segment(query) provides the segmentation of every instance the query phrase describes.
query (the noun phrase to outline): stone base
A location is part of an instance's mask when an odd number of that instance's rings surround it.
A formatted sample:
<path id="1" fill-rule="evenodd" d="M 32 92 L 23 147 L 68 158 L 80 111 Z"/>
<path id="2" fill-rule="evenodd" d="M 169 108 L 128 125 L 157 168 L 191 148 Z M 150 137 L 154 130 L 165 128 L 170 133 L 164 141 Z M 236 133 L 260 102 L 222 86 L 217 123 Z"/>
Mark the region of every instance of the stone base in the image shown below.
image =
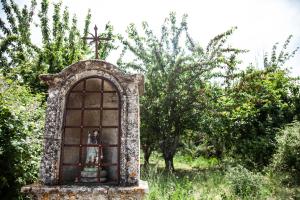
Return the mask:
<path id="1" fill-rule="evenodd" d="M 21 192 L 32 199 L 37 200 L 70 200 L 109 200 L 113 199 L 120 200 L 142 200 L 148 192 L 148 183 L 145 181 L 138 181 L 140 182 L 139 186 L 122 187 L 112 186 L 75 186 L 77 185 L 69 186 L 64 185 L 54 186 L 48 186 L 37 184 L 28 185 L 21 188 Z"/>
<path id="2" fill-rule="evenodd" d="M 97 177 L 98 173 L 98 169 L 96 168 L 90 168 L 86 167 L 82 172 L 81 170 L 81 182 L 86 183 L 91 183 L 98 182 L 98 178 Z M 101 169 L 103 170 L 99 170 L 100 176 L 100 182 L 102 183 L 107 181 L 107 179 L 106 177 L 108 173 L 106 172 L 108 171 Z"/>

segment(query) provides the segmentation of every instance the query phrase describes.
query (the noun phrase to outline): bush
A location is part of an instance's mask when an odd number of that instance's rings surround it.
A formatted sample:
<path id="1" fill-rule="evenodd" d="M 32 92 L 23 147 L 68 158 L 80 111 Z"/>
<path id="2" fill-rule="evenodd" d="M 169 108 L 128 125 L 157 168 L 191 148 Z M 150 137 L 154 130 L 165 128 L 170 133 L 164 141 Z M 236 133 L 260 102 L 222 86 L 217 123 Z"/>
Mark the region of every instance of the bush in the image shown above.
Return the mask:
<path id="1" fill-rule="evenodd" d="M 37 179 L 41 150 L 42 130 L 44 122 L 44 110 L 41 104 L 43 96 L 32 95 L 26 87 L 18 85 L 9 80 L 4 80 L 0 78 L 0 196 L 4 199 L 16 199 L 20 198 L 20 187 Z"/>
<path id="2" fill-rule="evenodd" d="M 289 181 L 289 183 L 296 184 L 300 184 L 300 122 L 295 122 L 285 126 L 281 131 L 280 134 L 276 137 L 277 147 L 276 153 L 274 155 L 272 163 L 272 168 L 277 171 L 281 172 L 287 175 L 285 179 L 287 181 Z"/>
<path id="3" fill-rule="evenodd" d="M 226 178 L 230 185 L 229 186 L 233 194 L 239 197 L 246 198 L 248 198 L 247 197 L 251 199 L 255 197 L 258 198 L 261 194 L 261 189 L 263 185 L 263 181 L 260 175 L 252 172 L 248 170 L 240 165 L 238 165 L 238 166 L 230 168 L 227 172 L 226 174 Z"/>

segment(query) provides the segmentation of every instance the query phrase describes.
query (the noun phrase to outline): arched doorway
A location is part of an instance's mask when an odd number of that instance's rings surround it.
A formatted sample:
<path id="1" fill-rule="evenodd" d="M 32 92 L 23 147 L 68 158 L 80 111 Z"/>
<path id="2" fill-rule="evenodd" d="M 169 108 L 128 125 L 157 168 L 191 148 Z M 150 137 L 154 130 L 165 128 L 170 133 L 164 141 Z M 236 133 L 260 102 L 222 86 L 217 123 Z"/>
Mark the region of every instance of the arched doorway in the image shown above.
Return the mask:
<path id="1" fill-rule="evenodd" d="M 120 96 L 119 92 L 112 82 L 102 77 L 88 77 L 77 82 L 70 90 L 66 99 L 63 130 L 63 134 L 61 154 L 60 165 L 60 184 L 77 183 L 119 184 L 120 176 Z"/>

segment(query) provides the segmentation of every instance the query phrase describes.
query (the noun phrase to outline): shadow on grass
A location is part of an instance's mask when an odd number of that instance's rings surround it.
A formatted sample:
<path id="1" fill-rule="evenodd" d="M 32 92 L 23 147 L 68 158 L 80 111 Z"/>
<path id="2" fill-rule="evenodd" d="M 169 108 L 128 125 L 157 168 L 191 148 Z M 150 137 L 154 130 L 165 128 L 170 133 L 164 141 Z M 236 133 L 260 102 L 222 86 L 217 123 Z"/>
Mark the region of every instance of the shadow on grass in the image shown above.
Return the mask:
<path id="1" fill-rule="evenodd" d="M 168 171 L 163 167 L 158 166 L 155 164 L 150 164 L 146 167 L 142 165 L 141 164 L 142 173 L 148 173 L 152 170 L 155 169 L 155 171 L 159 174 L 167 176 L 175 176 L 179 178 L 186 177 L 195 178 L 196 176 L 205 177 L 205 178 L 212 175 L 216 174 L 221 175 L 225 175 L 225 171 L 223 167 L 221 166 L 216 166 L 208 168 L 192 168 L 188 169 L 182 168 L 177 168 L 173 171 Z"/>

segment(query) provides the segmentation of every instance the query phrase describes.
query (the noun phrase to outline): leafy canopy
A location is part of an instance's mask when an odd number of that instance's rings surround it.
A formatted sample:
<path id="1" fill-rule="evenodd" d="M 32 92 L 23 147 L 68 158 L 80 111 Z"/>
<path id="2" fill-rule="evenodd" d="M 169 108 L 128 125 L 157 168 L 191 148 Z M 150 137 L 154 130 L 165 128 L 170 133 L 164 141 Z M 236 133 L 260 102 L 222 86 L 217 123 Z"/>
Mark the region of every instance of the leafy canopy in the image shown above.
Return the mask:
<path id="1" fill-rule="evenodd" d="M 141 97 L 142 139 L 145 143 L 157 141 L 166 161 L 171 161 L 175 153 L 180 142 L 180 138 L 186 134 L 187 130 L 193 130 L 198 127 L 199 113 L 205 108 L 203 103 L 205 90 L 212 80 L 217 77 L 222 77 L 221 69 L 228 68 L 233 68 L 237 64 L 236 55 L 245 51 L 226 46 L 226 42 L 228 38 L 233 32 L 235 28 L 229 30 L 213 38 L 206 48 L 202 48 L 199 44 L 193 41 L 188 32 L 187 17 L 185 14 L 178 23 L 175 13 L 171 13 L 161 27 L 161 34 L 156 36 L 147 23 L 143 22 L 142 26 L 143 34 L 139 33 L 135 25 L 131 24 L 127 29 L 128 37 L 122 40 L 125 47 L 117 64 L 125 70 L 135 70 L 144 73 L 146 78 L 145 83 L 145 95 Z M 130 61 L 124 62 L 124 57 L 129 51 L 134 58 Z"/>

